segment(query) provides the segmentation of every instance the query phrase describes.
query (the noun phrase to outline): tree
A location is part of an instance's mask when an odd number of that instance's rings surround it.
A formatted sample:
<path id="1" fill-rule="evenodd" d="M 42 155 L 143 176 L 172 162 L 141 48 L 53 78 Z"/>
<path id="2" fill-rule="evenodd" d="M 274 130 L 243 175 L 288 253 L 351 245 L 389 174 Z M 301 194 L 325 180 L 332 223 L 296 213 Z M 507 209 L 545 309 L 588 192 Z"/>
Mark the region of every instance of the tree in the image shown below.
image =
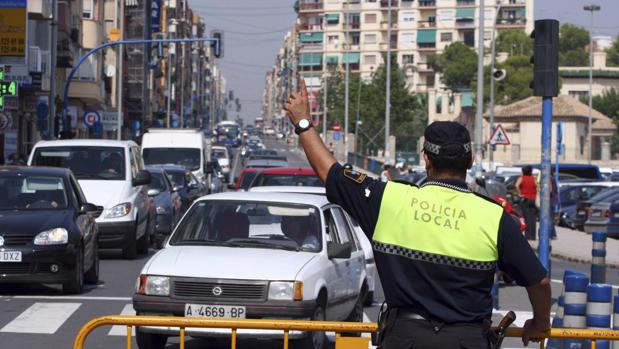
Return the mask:
<path id="1" fill-rule="evenodd" d="M 613 44 L 607 51 L 607 65 L 610 66 L 615 67 L 619 66 L 619 36 L 618 36 L 613 43 Z"/>
<path id="2" fill-rule="evenodd" d="M 612 118 L 617 122 L 619 121 L 619 92 L 616 88 L 612 88 L 604 91 L 601 95 L 593 96 L 592 101 L 592 105 L 594 109 Z"/>
<path id="3" fill-rule="evenodd" d="M 586 49 L 590 40 L 589 33 L 586 29 L 570 24 L 563 24 L 560 29 L 559 52 L 559 62 L 560 66 L 587 66 L 589 62 L 588 54 Z"/>
<path id="4" fill-rule="evenodd" d="M 495 104 L 500 105 L 506 105 L 526 98 L 532 95 L 533 91 L 529 86 L 533 78 L 533 66 L 528 55 L 518 55 L 510 56 L 503 62 L 497 64 L 495 69 L 504 69 L 506 73 L 506 77 L 500 81 L 495 81 Z M 484 67 L 484 102 L 486 106 L 489 103 L 490 97 L 490 65 Z M 477 84 L 475 80 L 471 89 L 475 90 Z"/>
<path id="5" fill-rule="evenodd" d="M 463 89 L 469 89 L 474 78 L 477 72 L 477 54 L 469 47 L 462 42 L 455 42 L 445 48 L 442 54 L 431 54 L 428 58 L 428 62 L 433 69 L 437 72 L 442 73 L 442 81 L 450 90 L 457 91 Z"/>
<path id="6" fill-rule="evenodd" d="M 533 53 L 533 39 L 521 30 L 512 29 L 500 31 L 496 41 L 496 52 L 505 52 L 514 55 L 518 54 L 522 55 L 531 56 Z"/>

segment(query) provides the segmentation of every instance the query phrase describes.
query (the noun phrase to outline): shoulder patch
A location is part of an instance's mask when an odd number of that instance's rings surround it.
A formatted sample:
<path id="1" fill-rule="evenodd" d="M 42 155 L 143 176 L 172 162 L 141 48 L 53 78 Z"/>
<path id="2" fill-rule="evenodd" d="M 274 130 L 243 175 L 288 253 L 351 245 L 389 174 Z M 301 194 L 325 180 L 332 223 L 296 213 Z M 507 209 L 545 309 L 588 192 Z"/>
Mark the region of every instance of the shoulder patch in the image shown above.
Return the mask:
<path id="1" fill-rule="evenodd" d="M 358 184 L 361 184 L 367 177 L 366 175 L 360 172 L 353 170 L 354 169 L 345 168 L 343 172 L 343 175 L 348 179 Z"/>

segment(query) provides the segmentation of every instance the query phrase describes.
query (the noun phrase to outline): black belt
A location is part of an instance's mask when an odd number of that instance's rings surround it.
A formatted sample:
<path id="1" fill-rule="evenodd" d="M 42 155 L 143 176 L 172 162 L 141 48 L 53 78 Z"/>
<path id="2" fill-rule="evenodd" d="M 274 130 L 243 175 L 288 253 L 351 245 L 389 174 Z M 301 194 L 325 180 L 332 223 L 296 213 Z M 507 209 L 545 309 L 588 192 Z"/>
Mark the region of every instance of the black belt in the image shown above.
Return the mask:
<path id="1" fill-rule="evenodd" d="M 414 310 L 405 308 L 397 308 L 396 314 L 396 318 L 400 319 L 417 320 L 424 320 L 429 321 L 433 323 L 438 323 L 446 325 L 477 325 L 482 326 L 487 322 L 483 320 L 477 321 L 468 322 L 446 323 L 442 322 L 444 321 L 434 319 L 426 315 L 422 315 L 418 312 Z"/>

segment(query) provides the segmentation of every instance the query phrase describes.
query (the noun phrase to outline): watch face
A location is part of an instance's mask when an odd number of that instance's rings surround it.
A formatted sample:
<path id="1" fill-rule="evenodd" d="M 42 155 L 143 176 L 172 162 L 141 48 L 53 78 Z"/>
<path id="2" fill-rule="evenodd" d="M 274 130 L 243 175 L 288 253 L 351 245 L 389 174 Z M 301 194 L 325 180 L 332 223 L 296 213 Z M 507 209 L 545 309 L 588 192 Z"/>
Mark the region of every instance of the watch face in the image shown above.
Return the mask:
<path id="1" fill-rule="evenodd" d="M 303 129 L 304 129 L 310 126 L 310 121 L 306 119 L 302 119 L 301 121 L 300 119 L 298 126 Z"/>

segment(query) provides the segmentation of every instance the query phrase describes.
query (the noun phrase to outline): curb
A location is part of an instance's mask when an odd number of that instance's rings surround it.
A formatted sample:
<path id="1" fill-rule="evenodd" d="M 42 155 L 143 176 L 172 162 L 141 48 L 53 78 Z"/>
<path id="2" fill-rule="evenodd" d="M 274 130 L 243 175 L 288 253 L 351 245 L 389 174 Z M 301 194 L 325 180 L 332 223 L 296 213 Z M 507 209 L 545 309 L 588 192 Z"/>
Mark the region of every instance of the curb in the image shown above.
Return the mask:
<path id="1" fill-rule="evenodd" d="M 591 264 L 591 259 L 566 255 L 559 253 L 552 252 L 550 257 L 553 257 L 564 260 L 572 262 L 575 262 L 585 264 Z M 606 266 L 609 268 L 614 269 L 619 269 L 619 263 L 612 263 L 606 262 Z M 536 247 L 533 251 L 537 251 Z"/>

